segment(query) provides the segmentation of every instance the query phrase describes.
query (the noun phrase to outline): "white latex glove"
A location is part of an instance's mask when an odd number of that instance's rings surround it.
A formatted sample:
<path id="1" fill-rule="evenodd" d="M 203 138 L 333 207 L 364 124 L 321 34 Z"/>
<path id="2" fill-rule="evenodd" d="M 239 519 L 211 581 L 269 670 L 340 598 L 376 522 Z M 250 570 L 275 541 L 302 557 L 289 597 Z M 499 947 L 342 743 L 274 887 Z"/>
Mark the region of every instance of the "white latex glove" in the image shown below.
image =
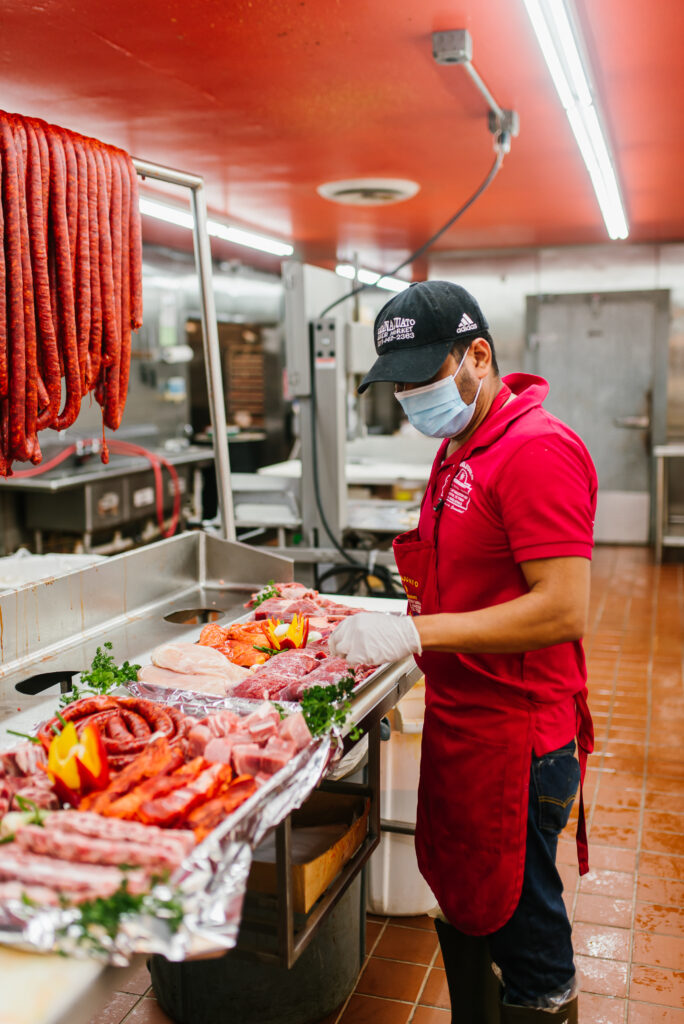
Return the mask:
<path id="1" fill-rule="evenodd" d="M 422 649 L 419 634 L 411 616 L 405 615 L 399 616 L 376 612 L 360 612 L 345 619 L 335 628 L 329 639 L 329 649 L 332 655 L 345 658 L 351 665 L 363 664 L 376 665 L 399 660 L 407 655 L 415 653 L 421 654 Z"/>

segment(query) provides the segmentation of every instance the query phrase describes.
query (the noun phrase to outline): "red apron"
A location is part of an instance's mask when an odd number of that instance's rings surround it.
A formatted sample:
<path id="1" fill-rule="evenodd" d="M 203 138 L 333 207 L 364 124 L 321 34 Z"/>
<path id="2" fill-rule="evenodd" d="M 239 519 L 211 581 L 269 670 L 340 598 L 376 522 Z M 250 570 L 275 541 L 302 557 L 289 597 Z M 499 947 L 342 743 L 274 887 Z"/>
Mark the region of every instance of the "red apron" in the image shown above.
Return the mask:
<path id="1" fill-rule="evenodd" d="M 468 668 L 468 660 L 443 652 L 424 652 L 417 660 L 428 682 L 422 744 L 416 832 L 416 848 L 419 867 L 450 924 L 470 935 L 487 935 L 497 930 L 507 922 L 519 903 L 525 863 L 529 782 L 536 703 L 499 680 Z M 422 541 L 416 529 L 400 535 L 394 540 L 394 553 L 412 615 L 450 611 L 440 602 L 437 571 L 437 539 L 442 502 L 436 504 L 433 539 Z M 588 753 L 593 747 L 593 732 L 584 689 L 575 695 L 578 718 L 578 753 L 583 781 Z M 580 873 L 588 871 L 584 810 L 581 789 L 577 838 Z M 456 464 L 439 491 L 444 496 L 460 466 Z M 430 500 L 429 487 L 423 500 Z"/>

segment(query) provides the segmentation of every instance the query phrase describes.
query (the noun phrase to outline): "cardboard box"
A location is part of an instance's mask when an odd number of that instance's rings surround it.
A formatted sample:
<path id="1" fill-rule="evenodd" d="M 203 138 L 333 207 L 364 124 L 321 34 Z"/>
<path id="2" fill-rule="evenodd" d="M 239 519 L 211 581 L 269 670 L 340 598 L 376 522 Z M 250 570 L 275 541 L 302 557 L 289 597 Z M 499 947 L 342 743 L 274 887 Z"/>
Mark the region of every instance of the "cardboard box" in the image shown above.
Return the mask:
<path id="1" fill-rule="evenodd" d="M 315 791 L 302 807 L 292 813 L 292 881 L 294 910 L 298 913 L 307 913 L 317 900 L 363 843 L 366 835 L 370 802 L 369 798 Z M 275 831 L 255 851 L 247 888 L 253 892 L 277 894 L 275 854 Z"/>

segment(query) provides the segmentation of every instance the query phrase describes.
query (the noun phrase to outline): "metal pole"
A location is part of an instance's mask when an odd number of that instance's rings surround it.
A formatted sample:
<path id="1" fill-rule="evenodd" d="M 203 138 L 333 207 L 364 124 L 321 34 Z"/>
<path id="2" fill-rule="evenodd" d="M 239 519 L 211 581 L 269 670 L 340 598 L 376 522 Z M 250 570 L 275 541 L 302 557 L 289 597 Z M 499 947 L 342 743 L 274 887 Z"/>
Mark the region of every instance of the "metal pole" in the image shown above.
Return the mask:
<path id="1" fill-rule="evenodd" d="M 191 203 L 193 215 L 193 230 L 195 253 L 199 276 L 201 299 L 203 342 L 214 447 L 219 507 L 221 512 L 222 534 L 224 538 L 232 541 L 236 540 L 230 467 L 217 322 L 212 280 L 212 264 L 207 222 L 207 213 L 204 186 L 200 185 L 191 190 Z"/>
<path id="2" fill-rule="evenodd" d="M 199 277 L 203 346 L 211 421 L 214 438 L 214 454 L 219 506 L 221 514 L 221 531 L 224 538 L 232 541 L 236 540 L 226 421 L 216 313 L 212 280 L 212 264 L 207 222 L 207 213 L 203 178 L 180 171 L 134 158 L 133 163 L 137 173 L 141 176 L 189 188 L 193 221 L 193 234 L 195 258 Z"/>
<path id="3" fill-rule="evenodd" d="M 184 187 L 193 188 L 203 185 L 203 179 L 199 176 L 180 171 L 136 158 L 132 158 L 133 164 L 138 174 L 142 177 L 147 177 Z"/>
<path id="4" fill-rule="evenodd" d="M 504 116 L 504 112 L 497 103 L 481 77 L 473 65 L 470 61 L 464 61 L 463 66 L 480 92 L 483 96 L 492 111 L 501 122 Z"/>
<path id="5" fill-rule="evenodd" d="M 666 492 L 665 481 L 665 458 L 661 455 L 656 455 L 656 498 L 655 521 L 655 564 L 661 564 L 662 560 L 663 537 L 664 529 L 666 503 L 665 496 Z"/>

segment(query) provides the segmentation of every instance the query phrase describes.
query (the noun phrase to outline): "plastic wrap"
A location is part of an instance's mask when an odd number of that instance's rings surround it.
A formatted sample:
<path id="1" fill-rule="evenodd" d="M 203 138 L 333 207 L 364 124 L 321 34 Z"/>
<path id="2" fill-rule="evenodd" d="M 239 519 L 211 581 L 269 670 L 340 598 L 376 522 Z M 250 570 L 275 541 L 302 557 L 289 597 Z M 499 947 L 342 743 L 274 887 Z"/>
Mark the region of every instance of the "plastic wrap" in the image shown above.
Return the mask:
<path id="1" fill-rule="evenodd" d="M 157 908 L 122 920 L 115 939 L 101 933 L 96 943 L 80 941 L 79 907 L 62 908 L 31 906 L 16 898 L 0 902 L 0 942 L 36 952 L 60 951 L 74 956 L 91 956 L 118 965 L 125 965 L 135 953 L 159 953 L 173 961 L 230 949 L 236 944 L 253 851 L 268 833 L 306 800 L 323 776 L 331 755 L 331 739 L 327 737 L 314 740 L 275 774 L 191 851 L 167 883 L 156 885 L 149 897 L 154 900 L 174 899 L 181 902 L 184 920 L 174 932 Z M 225 708 L 244 713 L 254 710 L 254 703 L 179 691 L 162 690 L 161 702 L 174 705 L 187 714 L 202 718 L 211 711 Z M 149 688 L 133 683 L 130 691 L 149 696 Z"/>

